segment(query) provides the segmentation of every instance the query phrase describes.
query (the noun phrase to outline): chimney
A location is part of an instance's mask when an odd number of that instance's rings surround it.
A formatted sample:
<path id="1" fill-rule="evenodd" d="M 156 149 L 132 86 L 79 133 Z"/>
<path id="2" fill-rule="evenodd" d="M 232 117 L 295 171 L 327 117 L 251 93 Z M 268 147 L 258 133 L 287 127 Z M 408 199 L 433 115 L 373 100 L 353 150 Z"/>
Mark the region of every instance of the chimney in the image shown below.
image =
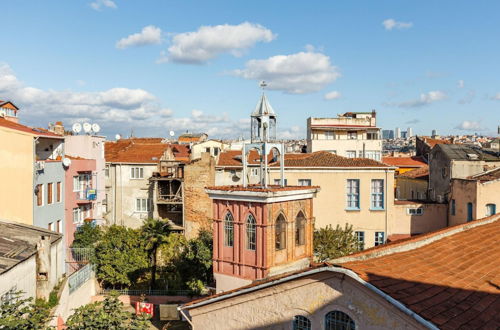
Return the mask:
<path id="1" fill-rule="evenodd" d="M 42 235 L 40 239 L 37 244 L 36 265 L 36 298 L 48 300 L 50 293 L 50 280 L 51 257 L 50 253 L 51 245 L 51 239 L 50 235 Z"/>

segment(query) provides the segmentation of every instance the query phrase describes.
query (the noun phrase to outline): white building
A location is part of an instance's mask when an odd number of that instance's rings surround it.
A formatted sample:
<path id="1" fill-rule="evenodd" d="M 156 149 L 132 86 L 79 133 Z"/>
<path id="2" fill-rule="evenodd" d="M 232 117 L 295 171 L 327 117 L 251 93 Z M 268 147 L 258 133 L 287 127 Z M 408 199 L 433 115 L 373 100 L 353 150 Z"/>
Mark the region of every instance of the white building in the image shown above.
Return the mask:
<path id="1" fill-rule="evenodd" d="M 397 139 L 401 138 L 401 129 L 398 127 L 396 127 L 395 132 L 395 139 Z"/>
<path id="2" fill-rule="evenodd" d="M 376 111 L 370 112 L 348 112 L 338 116 L 337 118 L 315 118 L 311 117 L 307 119 L 307 150 L 309 153 L 319 151 L 328 151 L 344 157 L 353 158 L 368 158 L 377 160 L 381 160 L 382 143 L 381 134 L 381 129 L 376 126 Z"/>

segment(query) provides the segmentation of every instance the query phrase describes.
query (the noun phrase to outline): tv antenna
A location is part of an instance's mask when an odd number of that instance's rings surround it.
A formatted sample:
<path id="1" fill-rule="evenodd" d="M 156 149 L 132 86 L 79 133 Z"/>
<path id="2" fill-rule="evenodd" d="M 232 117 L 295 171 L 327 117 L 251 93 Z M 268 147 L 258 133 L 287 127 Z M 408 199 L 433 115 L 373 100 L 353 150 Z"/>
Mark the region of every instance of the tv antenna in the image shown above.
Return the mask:
<path id="1" fill-rule="evenodd" d="M 82 125 L 79 123 L 74 123 L 72 126 L 72 131 L 77 134 L 81 132 L 82 128 Z"/>
<path id="2" fill-rule="evenodd" d="M 94 133 L 98 133 L 100 130 L 100 125 L 96 124 L 98 123 L 93 123 L 95 124 L 92 124 L 91 128 Z"/>
<path id="3" fill-rule="evenodd" d="M 83 124 L 83 129 L 85 133 L 90 133 L 92 129 L 92 125 L 89 123 L 87 122 Z"/>

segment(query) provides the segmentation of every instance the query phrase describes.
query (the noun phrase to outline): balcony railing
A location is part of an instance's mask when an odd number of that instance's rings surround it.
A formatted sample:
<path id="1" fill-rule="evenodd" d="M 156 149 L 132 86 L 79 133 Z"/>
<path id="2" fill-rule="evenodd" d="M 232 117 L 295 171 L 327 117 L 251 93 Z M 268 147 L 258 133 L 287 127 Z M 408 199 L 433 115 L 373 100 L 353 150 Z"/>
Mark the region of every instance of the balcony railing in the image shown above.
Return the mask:
<path id="1" fill-rule="evenodd" d="M 76 198 L 77 200 L 82 201 L 91 201 L 96 200 L 97 196 L 97 190 L 92 188 L 88 188 L 78 191 L 75 192 Z"/>

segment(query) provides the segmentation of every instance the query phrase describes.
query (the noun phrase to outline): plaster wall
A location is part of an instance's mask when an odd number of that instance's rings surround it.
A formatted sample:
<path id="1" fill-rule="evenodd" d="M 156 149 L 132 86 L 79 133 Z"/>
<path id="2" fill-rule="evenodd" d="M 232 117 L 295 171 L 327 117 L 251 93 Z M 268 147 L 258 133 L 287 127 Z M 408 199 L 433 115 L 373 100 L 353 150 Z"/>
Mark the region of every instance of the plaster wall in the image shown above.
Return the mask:
<path id="1" fill-rule="evenodd" d="M 228 147 L 228 145 L 220 141 L 214 140 L 208 140 L 203 142 L 192 145 L 191 149 L 190 159 L 193 160 L 201 158 L 201 154 L 207 152 L 205 148 L 210 148 L 210 155 L 216 157 L 222 151 L 226 150 Z M 215 148 L 219 148 L 219 153 L 215 156 L 214 149 Z"/>
<path id="2" fill-rule="evenodd" d="M 95 166 L 94 171 L 96 175 L 94 178 L 95 187 L 97 190 L 97 194 L 94 217 L 101 218 L 105 212 L 105 205 L 102 203 L 105 198 L 105 168 L 104 147 L 105 137 L 101 136 L 83 135 L 65 136 L 65 152 L 67 155 L 95 160 Z"/>
<path id="3" fill-rule="evenodd" d="M 65 179 L 66 183 L 65 188 L 65 230 L 66 246 L 70 246 L 72 244 L 74 237 L 74 233 L 77 227 L 83 223 L 73 223 L 73 209 L 81 206 L 88 205 L 91 207 L 90 216 L 94 217 L 98 212 L 97 202 L 93 201 L 85 201 L 78 198 L 74 188 L 73 177 L 85 172 L 91 172 L 95 171 L 96 165 L 96 161 L 93 159 L 73 159 L 70 166 L 65 169 Z M 92 187 L 96 187 L 97 178 L 92 175 Z"/>
<path id="4" fill-rule="evenodd" d="M 35 171 L 35 186 L 42 183 L 43 191 L 43 206 L 37 206 L 37 198 L 36 194 L 32 193 L 32 202 L 34 206 L 34 225 L 45 229 L 49 229 L 49 223 L 54 223 L 54 227 L 58 220 L 62 220 L 61 227 L 62 232 L 64 235 L 65 217 L 64 201 L 65 191 L 65 172 L 61 161 L 45 161 L 45 168 L 41 171 Z M 62 196 L 61 200 L 58 203 L 56 196 L 57 191 L 56 190 L 57 182 L 61 182 Z M 52 183 L 52 203 L 48 205 L 48 183 Z"/>
<path id="5" fill-rule="evenodd" d="M 400 176 L 396 178 L 396 198 L 402 200 L 427 200 L 428 185 L 428 181 L 425 179 L 417 179 Z"/>
<path id="6" fill-rule="evenodd" d="M 0 297 L 7 293 L 9 290 L 16 291 L 24 291 L 24 297 L 36 297 L 36 258 L 34 254 L 33 256 L 26 260 L 20 263 L 15 267 L 0 275 Z"/>
<path id="7" fill-rule="evenodd" d="M 133 228 L 139 228 L 142 224 L 143 220 L 153 216 L 154 209 L 153 196 L 153 189 L 154 185 L 149 180 L 155 170 L 157 172 L 157 164 L 125 164 L 111 163 L 109 171 L 109 177 L 107 180 L 106 190 L 108 207 L 108 212 L 106 216 L 108 224 L 113 224 L 122 225 Z M 144 198 L 149 199 L 149 212 L 138 212 L 136 209 L 136 198 Z M 142 167 L 144 175 L 143 179 L 134 179 L 130 178 L 131 170 L 134 167 Z"/>
<path id="8" fill-rule="evenodd" d="M 447 227 L 447 205 L 445 204 L 430 203 L 408 202 L 401 201 L 394 205 L 394 220 L 390 222 L 390 232 L 393 234 L 407 234 L 412 235 L 426 233 Z M 423 214 L 421 215 L 412 215 L 409 213 L 409 209 L 416 209 L 421 207 Z"/>
<path id="9" fill-rule="evenodd" d="M 301 315 L 310 319 L 312 329 L 324 329 L 324 316 L 329 312 L 337 310 L 348 314 L 354 321 L 357 329 L 423 329 L 422 326 L 380 297 L 350 278 L 338 274 L 323 272 L 276 285 L 256 291 L 189 310 L 192 320 L 194 330 L 203 329 L 292 329 L 294 316 Z"/>
<path id="10" fill-rule="evenodd" d="M 359 153 L 364 151 L 376 151 L 381 152 L 382 148 L 382 140 L 367 140 L 360 138 L 363 134 L 358 131 L 359 139 L 353 139 L 349 140 L 346 138 L 342 138 L 343 135 L 340 135 L 340 139 L 327 139 L 319 137 L 319 139 L 308 140 L 308 152 L 325 151 L 335 152 L 339 156 L 347 157 L 347 151 L 356 151 L 356 157 L 359 157 Z"/>
<path id="11" fill-rule="evenodd" d="M 0 180 L 2 189 L 0 189 L 0 218 L 26 224 L 33 225 L 33 208 L 35 204 L 33 200 L 34 190 L 33 182 L 34 160 L 34 136 L 21 132 L 7 129 L 0 127 L 0 164 L 2 164 L 2 171 L 0 171 Z"/>

